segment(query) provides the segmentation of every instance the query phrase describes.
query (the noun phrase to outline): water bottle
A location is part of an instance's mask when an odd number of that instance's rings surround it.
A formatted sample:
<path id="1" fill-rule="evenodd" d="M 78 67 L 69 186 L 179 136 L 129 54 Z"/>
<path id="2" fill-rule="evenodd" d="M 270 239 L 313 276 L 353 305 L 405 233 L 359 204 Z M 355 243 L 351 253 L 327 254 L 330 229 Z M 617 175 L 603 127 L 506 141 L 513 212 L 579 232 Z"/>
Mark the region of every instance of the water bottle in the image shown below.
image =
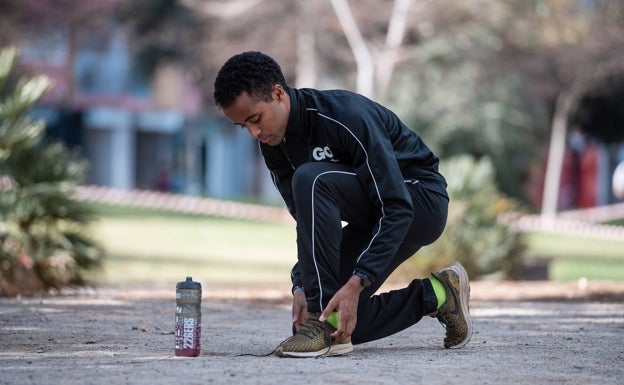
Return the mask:
<path id="1" fill-rule="evenodd" d="M 175 343 L 175 356 L 197 357 L 200 353 L 201 325 L 201 294 L 202 290 L 200 282 L 194 282 L 191 277 L 187 277 L 185 281 L 177 283 L 176 288 Z"/>

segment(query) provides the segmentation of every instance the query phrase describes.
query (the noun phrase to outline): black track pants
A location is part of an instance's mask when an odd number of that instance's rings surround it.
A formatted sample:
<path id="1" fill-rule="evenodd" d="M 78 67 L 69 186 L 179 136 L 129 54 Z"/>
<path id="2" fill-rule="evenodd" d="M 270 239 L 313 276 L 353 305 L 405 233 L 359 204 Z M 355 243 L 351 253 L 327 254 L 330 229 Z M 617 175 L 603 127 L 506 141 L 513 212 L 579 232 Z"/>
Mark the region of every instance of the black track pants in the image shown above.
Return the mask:
<path id="1" fill-rule="evenodd" d="M 295 172 L 292 183 L 297 216 L 297 233 L 298 259 L 302 282 L 306 292 L 308 312 L 321 312 L 332 297 L 351 277 L 356 259 L 370 240 L 374 225 L 377 220 L 371 201 L 349 166 L 319 162 L 302 164 Z M 429 280 L 414 279 L 406 288 L 377 295 L 373 295 L 393 271 L 421 247 L 435 241 L 443 230 L 447 219 L 448 201 L 446 197 L 425 188 L 419 182 L 405 181 L 411 195 L 414 208 L 414 218 L 407 234 L 386 271 L 369 287 L 363 290 L 359 301 L 357 325 L 352 336 L 352 342 L 356 344 L 378 339 L 398 332 L 416 323 L 426 314 L 435 310 L 437 301 Z M 349 223 L 344 228 L 340 221 Z"/>

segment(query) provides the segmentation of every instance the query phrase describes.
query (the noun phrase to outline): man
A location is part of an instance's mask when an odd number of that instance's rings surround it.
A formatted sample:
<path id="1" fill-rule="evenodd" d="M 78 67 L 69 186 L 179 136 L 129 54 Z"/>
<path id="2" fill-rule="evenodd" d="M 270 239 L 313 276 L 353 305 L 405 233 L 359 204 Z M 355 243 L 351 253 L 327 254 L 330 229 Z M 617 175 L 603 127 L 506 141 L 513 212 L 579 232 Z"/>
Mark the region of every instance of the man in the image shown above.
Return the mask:
<path id="1" fill-rule="evenodd" d="M 472 334 L 472 323 L 469 311 L 469 281 L 465 270 L 459 263 L 433 274 L 429 279 L 415 279 L 405 288 L 378 295 L 373 295 L 393 271 L 421 247 L 435 241 L 444 229 L 448 207 L 445 179 L 438 173 L 438 160 L 417 134 L 406 127 L 393 112 L 360 95 L 342 90 L 323 91 L 291 88 L 286 83 L 279 65 L 271 57 L 259 52 L 245 52 L 229 59 L 220 70 L 215 81 L 214 100 L 233 123 L 245 127 L 257 141 L 274 182 L 296 222 L 298 261 L 292 269 L 293 297 L 292 314 L 295 334 L 276 347 L 275 354 L 284 357 L 315 357 L 321 355 L 340 355 L 353 350 L 353 345 L 385 337 L 413 325 L 425 315 L 437 317 L 446 327 L 445 348 L 459 348 L 468 343 Z"/>

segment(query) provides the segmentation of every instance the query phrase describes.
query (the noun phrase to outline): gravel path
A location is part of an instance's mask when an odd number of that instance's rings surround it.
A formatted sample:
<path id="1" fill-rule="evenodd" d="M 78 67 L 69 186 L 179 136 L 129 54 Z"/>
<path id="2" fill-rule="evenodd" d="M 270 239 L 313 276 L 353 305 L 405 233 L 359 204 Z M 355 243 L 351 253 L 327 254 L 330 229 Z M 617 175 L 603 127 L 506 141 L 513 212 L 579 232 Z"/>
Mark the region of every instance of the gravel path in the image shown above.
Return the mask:
<path id="1" fill-rule="evenodd" d="M 357 346 L 348 356 L 314 359 L 282 359 L 274 356 L 258 357 L 240 355 L 267 353 L 286 336 L 290 329 L 288 288 L 204 289 L 202 353 L 198 358 L 174 357 L 173 319 L 175 310 L 174 289 L 162 287 L 115 287 L 77 290 L 60 295 L 29 298 L 0 299 L 0 384 L 151 384 L 347 384 L 546 384 L 624 384 L 624 288 L 620 284 L 603 291 L 567 298 L 575 289 L 569 286 L 552 288 L 551 284 L 473 284 L 473 300 L 470 307 L 476 329 L 472 340 L 463 350 L 442 349 L 443 327 L 429 317 L 407 330 L 382 340 Z"/>

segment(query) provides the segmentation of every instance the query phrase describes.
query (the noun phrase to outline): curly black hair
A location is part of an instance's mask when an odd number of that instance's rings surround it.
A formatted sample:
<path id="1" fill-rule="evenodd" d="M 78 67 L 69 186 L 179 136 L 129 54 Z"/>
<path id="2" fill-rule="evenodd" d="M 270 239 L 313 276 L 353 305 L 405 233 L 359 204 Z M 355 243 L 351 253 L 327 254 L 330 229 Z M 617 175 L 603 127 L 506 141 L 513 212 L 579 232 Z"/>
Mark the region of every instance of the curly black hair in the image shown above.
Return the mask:
<path id="1" fill-rule="evenodd" d="M 267 55 L 260 52 L 253 51 L 249 51 L 231 57 L 222 67 L 219 71 L 214 83 L 214 96 L 215 104 L 223 108 L 227 108 L 233 104 L 236 99 L 242 92 L 246 92 L 253 98 L 259 98 L 259 100 L 270 101 L 274 86 L 279 83 L 285 90 L 287 87 L 284 76 L 278 63 L 273 59 Z"/>

